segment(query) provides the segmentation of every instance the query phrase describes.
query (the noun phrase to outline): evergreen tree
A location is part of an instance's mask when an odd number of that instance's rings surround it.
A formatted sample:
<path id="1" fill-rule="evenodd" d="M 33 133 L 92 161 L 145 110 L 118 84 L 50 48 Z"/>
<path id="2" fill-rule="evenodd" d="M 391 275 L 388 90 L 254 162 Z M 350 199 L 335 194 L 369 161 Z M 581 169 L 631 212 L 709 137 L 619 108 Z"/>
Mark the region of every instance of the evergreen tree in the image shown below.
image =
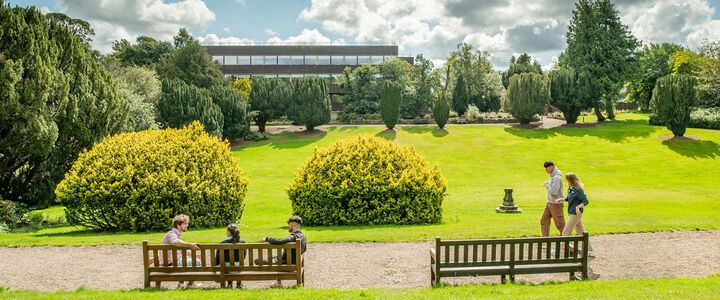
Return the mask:
<path id="1" fill-rule="evenodd" d="M 684 136 L 687 125 L 690 120 L 690 111 L 695 102 L 696 91 L 695 90 L 695 80 L 692 76 L 683 74 L 673 74 L 658 79 L 654 88 L 652 101 L 653 111 L 659 121 L 672 131 L 675 136 Z"/>
<path id="2" fill-rule="evenodd" d="M 288 116 L 294 121 L 305 126 L 307 131 L 312 131 L 317 126 L 325 124 L 330 121 L 330 101 L 325 80 L 321 78 L 311 77 L 305 77 L 298 80 L 294 83 L 293 93 L 292 97 L 293 101 L 292 105 L 294 112 Z"/>
<path id="3" fill-rule="evenodd" d="M 506 109 L 522 124 L 529 124 L 533 117 L 538 114 L 542 113 L 545 106 L 549 103 L 550 95 L 549 83 L 547 77 L 543 75 L 535 73 L 523 73 L 514 75 L 510 78 L 508 88 L 506 91 Z"/>
<path id="4" fill-rule="evenodd" d="M 450 108 L 448 102 L 446 98 L 445 93 L 440 93 L 440 96 L 437 97 L 433 106 L 433 117 L 436 123 L 440 129 L 444 129 L 445 125 L 446 125 L 449 118 Z"/>
<path id="5" fill-rule="evenodd" d="M 214 61 L 205 48 L 189 35 L 185 29 L 181 29 L 179 33 L 175 38 L 175 43 L 176 49 L 168 55 L 164 56 L 157 68 L 158 75 L 164 79 L 178 79 L 201 88 L 209 89 L 213 86 L 226 84 L 218 63 Z"/>
<path id="6" fill-rule="evenodd" d="M 112 47 L 113 51 L 110 55 L 110 59 L 118 60 L 122 66 L 147 66 L 154 67 L 167 55 L 173 52 L 173 47 L 171 43 L 162 41 L 158 41 L 150 37 L 145 36 L 141 36 L 136 39 L 136 44 L 133 45 L 128 41 L 124 39 L 113 42 Z"/>
<path id="7" fill-rule="evenodd" d="M 509 83 L 509 79 L 512 75 L 524 73 L 537 73 L 542 74 L 542 69 L 540 65 L 537 61 L 532 59 L 528 54 L 524 53 L 517 58 L 514 56 L 511 57 L 509 66 L 507 71 L 503 72 L 502 77 L 502 83 L 506 89 Z"/>
<path id="8" fill-rule="evenodd" d="M 454 110 L 461 116 L 465 113 L 469 104 L 470 97 L 468 93 L 468 89 L 465 82 L 463 74 L 459 75 L 453 91 L 452 104 Z"/>
<path id="9" fill-rule="evenodd" d="M 567 123 L 571 124 L 575 124 L 582 110 L 588 108 L 586 104 L 581 102 L 579 98 L 576 96 L 577 88 L 577 75 L 573 70 L 560 68 L 552 71 L 549 73 L 550 83 L 550 93 L 551 95 L 550 104 L 555 107 L 561 110 Z"/>
<path id="10" fill-rule="evenodd" d="M 651 44 L 643 48 L 638 54 L 639 68 L 633 77 L 633 79 L 626 84 L 627 91 L 626 100 L 637 103 L 642 110 L 647 111 L 649 107 L 652 96 L 652 91 L 658 78 L 671 74 L 672 70 L 670 64 L 670 59 L 673 54 L 684 49 L 682 46 L 671 43 L 662 43 L 660 44 Z"/>
<path id="11" fill-rule="evenodd" d="M 399 120 L 399 113 L 402 91 L 402 85 L 397 82 L 386 80 L 384 83 L 381 93 L 381 116 L 385 124 L 388 129 L 393 129 Z"/>
<path id="12" fill-rule="evenodd" d="M 118 132 L 127 126 L 128 104 L 118 92 L 110 76 L 87 43 L 88 31 L 74 26 L 81 23 L 58 15 L 47 17 L 34 7 L 26 8 L 5 6 L 0 0 L 0 89 L 0 197 L 39 206 L 47 206 L 54 197 L 53 190 L 82 150 L 88 148 L 106 136 Z"/>
<path id="13" fill-rule="evenodd" d="M 613 101 L 618 98 L 620 88 L 633 72 L 636 67 L 636 51 L 640 44 L 632 35 L 627 27 L 621 23 L 618 12 L 610 0 L 579 0 L 576 4 L 567 34 L 567 49 L 560 61 L 562 67 L 568 67 L 576 71 L 578 76 L 578 91 L 577 95 L 582 103 L 591 103 L 600 122 L 605 119 L 600 110 L 603 99 L 608 118 L 614 119 Z"/>
<path id="14" fill-rule="evenodd" d="M 234 139 L 242 137 L 249 131 L 249 125 L 246 118 L 247 110 L 247 102 L 242 95 L 229 87 L 224 85 L 211 87 L 210 94 L 214 103 L 219 107 L 223 115 L 223 137 L 230 139 Z"/>
<path id="15" fill-rule="evenodd" d="M 253 77 L 252 81 L 250 99 L 250 106 L 253 112 L 253 118 L 259 128 L 259 132 L 265 132 L 266 123 L 270 120 L 285 115 L 289 116 L 288 107 L 290 98 L 292 93 L 290 84 L 286 81 L 282 79 L 276 79 L 260 77 Z"/>
<path id="16" fill-rule="evenodd" d="M 345 106 L 344 112 L 348 113 L 365 114 L 379 113 L 380 86 L 381 87 L 378 77 L 380 70 L 375 66 L 368 64 L 352 69 L 346 66 L 342 75 L 338 80 L 339 87 L 348 92 L 341 98 Z"/>
<path id="17" fill-rule="evenodd" d="M 177 128 L 181 128 L 195 120 L 200 121 L 204 126 L 207 132 L 219 137 L 223 136 L 224 116 L 219 106 L 214 103 L 209 91 L 176 79 L 172 80 L 164 79 L 162 82 L 162 95 L 157 105 L 158 113 L 158 120 L 163 127 Z"/>

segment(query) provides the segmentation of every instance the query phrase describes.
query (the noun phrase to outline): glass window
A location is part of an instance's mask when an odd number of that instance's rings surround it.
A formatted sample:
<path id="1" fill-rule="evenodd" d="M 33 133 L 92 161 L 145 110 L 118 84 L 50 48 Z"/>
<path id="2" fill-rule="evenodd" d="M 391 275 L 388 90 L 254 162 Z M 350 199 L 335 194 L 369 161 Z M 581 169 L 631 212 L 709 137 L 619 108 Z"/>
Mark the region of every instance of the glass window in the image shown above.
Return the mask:
<path id="1" fill-rule="evenodd" d="M 289 78 L 292 76 L 289 74 L 278 74 L 278 77 L 281 78 Z"/>
<path id="2" fill-rule="evenodd" d="M 331 65 L 330 56 L 318 56 L 318 65 Z"/>
<path id="3" fill-rule="evenodd" d="M 345 56 L 345 65 L 358 65 L 358 57 L 356 56 Z"/>
<path id="4" fill-rule="evenodd" d="M 384 56 L 384 61 L 387 61 L 397 57 L 398 56 L 390 55 L 386 55 L 388 56 Z"/>
<path id="5" fill-rule="evenodd" d="M 383 56 L 372 56 L 371 59 L 373 65 L 377 65 L 381 64 L 383 60 Z"/>
<path id="6" fill-rule="evenodd" d="M 291 65 L 291 57 L 289 56 L 278 56 L 278 65 Z"/>
<path id="7" fill-rule="evenodd" d="M 278 57 L 276 56 L 265 56 L 264 59 L 265 60 L 264 63 L 266 65 L 277 65 L 278 63 Z"/>
<path id="8" fill-rule="evenodd" d="M 302 56 L 292 56 L 291 59 L 292 63 L 290 64 L 295 65 L 303 65 L 304 63 L 304 57 Z"/>
<path id="9" fill-rule="evenodd" d="M 360 65 L 367 64 L 371 62 L 370 57 L 371 56 L 358 56 L 358 60 L 357 64 Z"/>
<path id="10" fill-rule="evenodd" d="M 345 63 L 344 56 L 331 56 L 331 64 L 334 65 L 345 65 Z"/>
<path id="11" fill-rule="evenodd" d="M 316 65 L 318 64 L 318 60 L 317 56 L 310 56 L 306 55 L 305 58 L 305 65 Z"/>
<path id="12" fill-rule="evenodd" d="M 294 78 L 302 78 L 303 76 L 303 74 L 291 74 L 291 77 Z"/>
<path id="13" fill-rule="evenodd" d="M 254 65 L 263 65 L 264 63 L 264 57 L 262 56 L 252 56 L 251 59 L 251 64 Z"/>
<path id="14" fill-rule="evenodd" d="M 251 63 L 251 57 L 249 56 L 238 56 L 237 59 L 237 64 L 240 65 L 250 65 Z"/>
<path id="15" fill-rule="evenodd" d="M 237 56 L 225 56 L 225 64 L 228 65 L 237 65 Z"/>
<path id="16" fill-rule="evenodd" d="M 221 65 L 225 64 L 224 63 L 223 60 L 223 56 L 212 56 L 213 60 L 217 62 Z"/>

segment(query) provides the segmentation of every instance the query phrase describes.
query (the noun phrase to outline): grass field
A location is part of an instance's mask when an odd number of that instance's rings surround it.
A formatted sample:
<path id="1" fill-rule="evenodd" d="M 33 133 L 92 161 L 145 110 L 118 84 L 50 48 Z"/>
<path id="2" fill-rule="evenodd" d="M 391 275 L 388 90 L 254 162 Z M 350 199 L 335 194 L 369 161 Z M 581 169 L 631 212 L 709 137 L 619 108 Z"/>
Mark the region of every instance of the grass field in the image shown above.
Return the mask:
<path id="1" fill-rule="evenodd" d="M 550 298 L 561 299 L 720 299 L 720 276 L 713 276 L 705 278 L 656 279 L 630 280 L 596 281 L 549 283 L 538 285 L 515 284 L 509 285 L 477 285 L 447 286 L 436 288 L 406 289 L 370 289 L 366 290 L 302 289 L 230 290 L 223 289 L 207 290 L 179 290 L 159 292 L 159 290 L 105 291 L 87 290 L 48 293 L 29 291 L 16 291 L 0 290 L 0 298 L 7 299 L 138 299 L 146 300 L 155 299 L 226 299 L 232 297 L 239 297 L 243 299 L 546 299 Z"/>
<path id="2" fill-rule="evenodd" d="M 584 222 L 591 234 L 675 230 L 720 230 L 720 200 L 718 172 L 720 168 L 720 131 L 689 129 L 687 135 L 699 137 L 697 141 L 660 141 L 659 136 L 671 134 L 666 128 L 648 126 L 646 115 L 626 114 L 618 116 L 618 120 L 588 128 L 525 129 L 502 125 L 474 125 L 448 126 L 448 132 L 440 131 L 430 126 L 401 126 L 397 132 L 383 131 L 381 126 L 333 127 L 319 134 L 288 133 L 273 136 L 268 141 L 244 144 L 233 151 L 243 171 L 250 179 L 249 192 L 241 225 L 241 233 L 246 240 L 253 241 L 268 235 L 285 235 L 284 224 L 291 211 L 286 189 L 294 177 L 295 172 L 316 148 L 328 145 L 342 138 L 359 134 L 379 135 L 402 145 L 411 145 L 431 163 L 439 165 L 449 184 L 448 194 L 443 203 L 443 223 L 435 225 L 397 226 L 311 227 L 305 229 L 310 242 L 371 241 L 426 241 L 438 236 L 449 238 L 530 236 L 539 234 L 539 216 L 545 204 L 544 182 L 547 178 L 541 163 L 551 158 L 563 172 L 574 172 L 584 181 L 591 204 L 587 209 Z M 159 242 L 164 233 L 94 233 L 70 226 L 62 226 L 26 233 L 0 234 L 0 246 L 55 245 L 137 244 L 146 239 Z M 494 208 L 501 203 L 505 186 L 515 188 L 514 197 L 524 213 L 512 215 L 495 214 Z M 216 242 L 223 239 L 224 229 L 194 229 L 192 225 L 184 239 L 202 242 Z"/>

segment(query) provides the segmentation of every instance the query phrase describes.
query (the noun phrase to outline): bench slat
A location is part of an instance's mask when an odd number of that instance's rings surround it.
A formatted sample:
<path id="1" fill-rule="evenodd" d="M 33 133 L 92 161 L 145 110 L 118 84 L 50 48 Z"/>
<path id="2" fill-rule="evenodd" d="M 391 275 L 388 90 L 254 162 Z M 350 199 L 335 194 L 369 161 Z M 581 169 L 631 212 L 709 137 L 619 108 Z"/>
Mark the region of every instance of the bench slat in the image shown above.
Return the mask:
<path id="1" fill-rule="evenodd" d="M 157 267 L 161 264 L 160 263 L 158 252 L 157 250 L 153 250 L 153 257 L 154 261 L 153 264 L 156 268 Z"/>
<path id="2" fill-rule="evenodd" d="M 171 263 L 173 267 L 177 267 L 177 260 L 178 262 L 177 255 L 177 251 L 171 251 L 172 255 L 172 257 L 173 261 Z"/>

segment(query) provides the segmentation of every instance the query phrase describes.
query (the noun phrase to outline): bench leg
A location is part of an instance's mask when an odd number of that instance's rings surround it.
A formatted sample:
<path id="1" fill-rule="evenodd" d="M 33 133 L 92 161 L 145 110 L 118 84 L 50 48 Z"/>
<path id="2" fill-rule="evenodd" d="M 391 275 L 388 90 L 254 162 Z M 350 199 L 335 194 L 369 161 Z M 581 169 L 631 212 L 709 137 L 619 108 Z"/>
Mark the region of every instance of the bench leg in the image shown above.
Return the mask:
<path id="1" fill-rule="evenodd" d="M 227 287 L 227 283 L 224 279 L 220 281 L 220 284 L 221 288 L 225 288 Z"/>
<path id="2" fill-rule="evenodd" d="M 510 282 L 513 283 L 515 282 L 515 275 L 510 275 Z"/>
<path id="3" fill-rule="evenodd" d="M 161 288 L 161 282 L 159 281 L 155 281 L 155 288 L 159 288 L 157 289 Z"/>
<path id="4" fill-rule="evenodd" d="M 501 275 L 501 283 L 505 284 L 507 282 L 506 277 L 506 275 Z"/>

